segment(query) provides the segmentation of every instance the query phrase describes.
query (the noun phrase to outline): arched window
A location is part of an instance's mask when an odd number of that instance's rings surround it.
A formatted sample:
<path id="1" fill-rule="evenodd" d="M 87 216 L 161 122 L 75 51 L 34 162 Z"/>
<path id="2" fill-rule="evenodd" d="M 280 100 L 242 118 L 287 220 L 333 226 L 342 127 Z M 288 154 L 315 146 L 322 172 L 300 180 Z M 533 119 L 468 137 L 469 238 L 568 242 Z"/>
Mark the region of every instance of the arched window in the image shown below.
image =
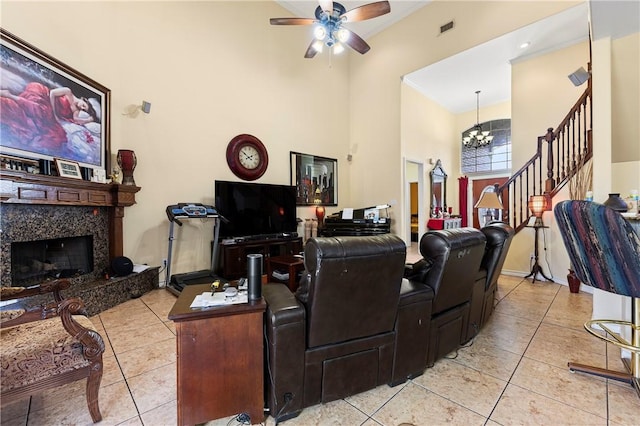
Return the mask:
<path id="1" fill-rule="evenodd" d="M 467 174 L 510 171 L 512 162 L 511 155 L 511 119 L 500 119 L 481 123 L 482 131 L 488 130 L 494 137 L 490 145 L 476 148 L 462 146 L 461 165 L 461 170 L 463 174 Z M 463 132 L 463 136 L 467 134 L 474 128 L 469 128 Z"/>

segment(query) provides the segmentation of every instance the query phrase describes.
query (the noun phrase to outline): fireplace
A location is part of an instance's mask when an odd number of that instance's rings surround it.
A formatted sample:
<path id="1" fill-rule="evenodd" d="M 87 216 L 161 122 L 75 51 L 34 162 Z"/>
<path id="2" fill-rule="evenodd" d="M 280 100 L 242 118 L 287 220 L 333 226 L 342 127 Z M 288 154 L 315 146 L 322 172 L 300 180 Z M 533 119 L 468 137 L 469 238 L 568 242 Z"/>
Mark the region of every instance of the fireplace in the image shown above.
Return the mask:
<path id="1" fill-rule="evenodd" d="M 158 267 L 151 267 L 140 273 L 133 273 L 128 276 L 108 279 L 104 273 L 109 270 L 111 259 L 123 255 L 123 228 L 124 208 L 135 204 L 135 195 L 140 187 L 114 184 L 104 184 L 73 179 L 30 174 L 24 172 L 3 170 L 0 179 L 0 285 L 5 286 L 26 286 L 50 279 L 69 277 L 71 287 L 63 292 L 66 298 L 75 297 L 81 298 L 89 315 L 94 315 L 158 287 Z M 35 296 L 26 300 L 27 306 L 34 306 L 50 300 L 42 296 Z"/>
<path id="2" fill-rule="evenodd" d="M 82 236 L 50 239 L 37 241 L 15 242 L 11 244 L 11 256 L 12 286 L 20 286 L 27 287 L 47 280 L 59 278 L 69 278 L 93 272 L 93 235 Z"/>
<path id="3" fill-rule="evenodd" d="M 2 227 L 2 282 L 18 286 L 25 286 L 36 284 L 44 279 L 72 277 L 74 282 L 90 282 L 101 278 L 109 266 L 108 223 L 108 213 L 106 207 L 31 205 L 2 204 L 0 212 L 2 216 L 0 223 Z"/>

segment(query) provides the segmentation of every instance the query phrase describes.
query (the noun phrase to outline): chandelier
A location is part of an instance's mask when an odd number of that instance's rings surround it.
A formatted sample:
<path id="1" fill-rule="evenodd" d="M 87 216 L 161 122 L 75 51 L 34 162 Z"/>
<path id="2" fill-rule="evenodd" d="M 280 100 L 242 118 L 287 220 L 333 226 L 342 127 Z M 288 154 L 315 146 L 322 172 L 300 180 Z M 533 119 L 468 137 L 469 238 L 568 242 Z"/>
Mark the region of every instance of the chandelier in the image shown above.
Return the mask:
<path id="1" fill-rule="evenodd" d="M 468 135 L 463 137 L 462 142 L 465 147 L 476 148 L 486 146 L 490 144 L 494 136 L 490 135 L 490 131 L 483 131 L 479 121 L 479 96 L 480 92 L 479 90 L 475 92 L 477 96 L 477 122 L 468 134 Z"/>

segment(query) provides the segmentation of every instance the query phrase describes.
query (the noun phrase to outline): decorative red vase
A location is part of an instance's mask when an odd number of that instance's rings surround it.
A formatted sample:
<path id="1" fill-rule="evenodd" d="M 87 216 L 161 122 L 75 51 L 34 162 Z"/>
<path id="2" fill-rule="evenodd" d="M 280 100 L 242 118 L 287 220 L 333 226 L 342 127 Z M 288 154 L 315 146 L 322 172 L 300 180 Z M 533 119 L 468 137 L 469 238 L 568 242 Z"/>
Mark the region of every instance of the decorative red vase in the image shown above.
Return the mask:
<path id="1" fill-rule="evenodd" d="M 135 154 L 133 150 L 126 150 L 122 149 L 118 150 L 117 157 L 117 161 L 119 166 L 122 171 L 123 176 L 122 183 L 124 185 L 131 185 L 135 186 L 136 184 L 133 177 L 133 172 L 137 164 L 137 159 Z"/>
<path id="2" fill-rule="evenodd" d="M 569 272 L 567 276 L 567 280 L 569 287 L 571 293 L 579 293 L 581 283 L 577 276 L 576 276 L 574 271 L 570 269 Z"/>

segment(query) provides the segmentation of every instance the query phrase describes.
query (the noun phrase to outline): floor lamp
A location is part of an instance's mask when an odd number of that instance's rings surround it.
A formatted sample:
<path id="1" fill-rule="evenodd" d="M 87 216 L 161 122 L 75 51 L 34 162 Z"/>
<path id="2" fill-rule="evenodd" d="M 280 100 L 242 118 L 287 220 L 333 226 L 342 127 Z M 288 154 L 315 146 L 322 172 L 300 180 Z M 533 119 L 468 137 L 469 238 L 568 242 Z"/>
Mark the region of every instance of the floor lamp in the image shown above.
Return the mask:
<path id="1" fill-rule="evenodd" d="M 493 210 L 502 210 L 503 208 L 502 204 L 496 192 L 490 191 L 486 191 L 481 194 L 480 198 L 473 208 L 477 209 L 482 208 L 488 209 L 484 217 L 486 218 L 485 225 L 492 221 L 492 220 L 496 219 L 493 214 Z"/>
<path id="2" fill-rule="evenodd" d="M 536 218 L 533 226 L 526 226 L 529 227 L 533 227 L 535 232 L 534 253 L 534 263 L 530 272 L 524 279 L 532 277 L 532 283 L 536 282 L 537 273 L 540 273 L 547 281 L 554 282 L 551 278 L 547 277 L 539 263 L 539 237 L 538 232 L 540 228 L 549 228 L 544 225 L 542 218 L 543 213 L 547 210 L 548 200 L 545 195 L 533 195 L 535 196 L 530 196 L 528 204 L 529 209 Z"/>

